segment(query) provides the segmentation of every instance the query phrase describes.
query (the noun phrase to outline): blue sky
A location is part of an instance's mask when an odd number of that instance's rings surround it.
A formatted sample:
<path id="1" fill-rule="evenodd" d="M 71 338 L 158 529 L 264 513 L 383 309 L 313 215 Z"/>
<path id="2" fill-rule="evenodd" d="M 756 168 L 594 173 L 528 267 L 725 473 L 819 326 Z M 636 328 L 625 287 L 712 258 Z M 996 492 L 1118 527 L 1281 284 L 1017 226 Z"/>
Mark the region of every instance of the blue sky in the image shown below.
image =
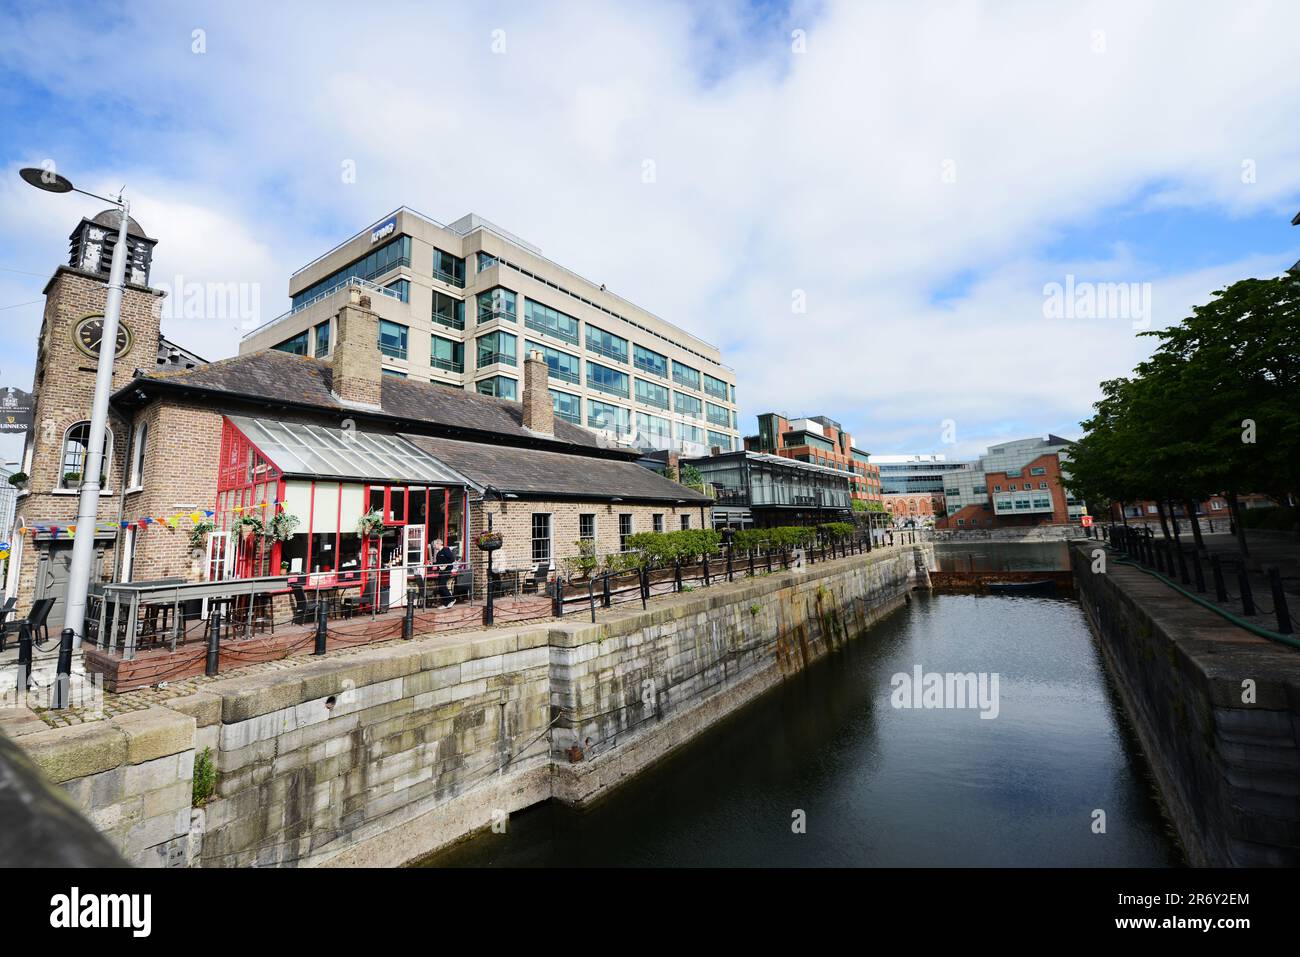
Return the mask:
<path id="1" fill-rule="evenodd" d="M 0 384 L 29 388 L 41 306 L 34 305 L 78 218 L 98 211 L 93 201 L 40 194 L 17 181 L 16 168 L 46 161 L 96 192 L 126 185 L 137 217 L 158 240 L 154 281 L 236 282 L 257 292 L 257 316 L 169 317 L 166 333 L 212 359 L 233 353 L 243 326 L 283 311 L 288 273 L 399 204 L 448 222 L 472 210 L 541 247 L 547 256 L 719 345 L 737 372 L 744 430 L 761 411 L 834 416 L 870 451 L 974 454 L 991 442 L 1049 432 L 1075 436 L 1102 379 L 1125 373 L 1151 349 L 1129 316 L 1054 319 L 1044 315 L 1044 286 L 1066 280 L 1150 285 L 1149 327 L 1174 322 L 1226 281 L 1276 273 L 1300 259 L 1300 126 L 1300 75 L 1294 57 L 1300 6 L 1282 3 L 887 4 L 826 2 L 810 4 L 565 3 L 381 6 L 316 3 L 309 14 L 265 4 L 0 5 Z M 955 423 L 956 443 L 941 441 L 946 421 Z"/>

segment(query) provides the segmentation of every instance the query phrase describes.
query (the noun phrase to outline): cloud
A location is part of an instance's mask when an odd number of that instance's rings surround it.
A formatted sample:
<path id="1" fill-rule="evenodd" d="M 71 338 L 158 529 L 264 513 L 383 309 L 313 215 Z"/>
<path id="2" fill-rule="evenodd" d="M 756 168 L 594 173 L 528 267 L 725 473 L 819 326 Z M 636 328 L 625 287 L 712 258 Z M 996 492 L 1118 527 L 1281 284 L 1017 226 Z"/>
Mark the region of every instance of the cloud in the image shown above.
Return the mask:
<path id="1" fill-rule="evenodd" d="M 144 227 L 160 238 L 155 276 L 257 285 L 264 319 L 284 309 L 289 272 L 401 203 L 448 222 L 471 209 L 538 245 L 549 257 L 720 346 L 738 376 L 743 426 L 764 410 L 833 415 L 873 452 L 937 450 L 942 419 L 956 420 L 963 445 L 1070 429 L 1087 414 L 1099 380 L 1126 373 L 1151 347 L 1126 322 L 1046 320 L 1041 289 L 1071 273 L 1098 282 L 1151 282 L 1157 324 L 1173 320 L 1231 278 L 1276 272 L 1300 256 L 1286 225 L 1300 192 L 1300 128 L 1277 118 L 1300 114 L 1300 75 L 1293 66 L 1300 7 L 1279 2 L 1197 6 L 1149 3 L 915 5 L 848 2 L 771 7 L 569 3 L 466 7 L 315 5 L 311 16 L 270 5 L 230 4 L 196 13 L 161 4 L 116 8 L 88 20 L 58 9 L 6 15 L 0 49 L 21 103 L 41 103 L 20 152 L 3 154 L 9 168 L 48 156 L 109 189 L 127 181 Z M 1071 231 L 1154 209 L 1276 218 L 1279 229 L 1225 261 L 1189 271 L 1169 266 L 1159 248 L 1123 249 L 1086 261 L 1068 247 Z M 0 185 L 0 264 L 48 273 L 81 209 L 6 184 Z M 170 335 L 210 357 L 234 352 L 239 333 L 229 324 L 190 321 L 165 327 Z M 0 361 L 30 366 L 39 310 L 16 310 Z M 7 302 L 29 296 L 0 273 Z M 193 30 L 205 30 L 206 54 L 191 53 Z M 792 30 L 805 31 L 806 53 L 792 52 Z M 340 176 L 344 162 L 356 165 L 354 184 Z M 808 311 L 791 311 L 798 290 Z"/>

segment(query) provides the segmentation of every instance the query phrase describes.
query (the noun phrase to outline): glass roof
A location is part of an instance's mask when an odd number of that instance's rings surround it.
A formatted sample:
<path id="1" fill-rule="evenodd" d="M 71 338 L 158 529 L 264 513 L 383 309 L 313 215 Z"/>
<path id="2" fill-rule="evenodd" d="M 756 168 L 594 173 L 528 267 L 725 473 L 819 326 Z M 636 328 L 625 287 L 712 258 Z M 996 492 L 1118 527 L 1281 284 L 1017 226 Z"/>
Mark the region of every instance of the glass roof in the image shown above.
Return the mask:
<path id="1" fill-rule="evenodd" d="M 318 478 L 381 481 L 387 483 L 421 483 L 472 486 L 470 481 L 400 436 L 230 415 L 229 419 L 283 474 Z"/>

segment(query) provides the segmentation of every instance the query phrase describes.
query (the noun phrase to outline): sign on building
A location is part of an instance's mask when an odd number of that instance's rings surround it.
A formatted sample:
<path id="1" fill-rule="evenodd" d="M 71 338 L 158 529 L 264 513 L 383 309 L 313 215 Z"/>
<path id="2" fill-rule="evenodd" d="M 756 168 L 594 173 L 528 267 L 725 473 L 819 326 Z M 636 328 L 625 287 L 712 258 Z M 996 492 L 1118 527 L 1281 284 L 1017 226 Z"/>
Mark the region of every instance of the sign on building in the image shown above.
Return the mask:
<path id="1" fill-rule="evenodd" d="M 10 387 L 0 390 L 0 433 L 7 434 L 11 433 L 18 434 L 30 431 L 34 421 L 34 400 L 32 394 Z"/>

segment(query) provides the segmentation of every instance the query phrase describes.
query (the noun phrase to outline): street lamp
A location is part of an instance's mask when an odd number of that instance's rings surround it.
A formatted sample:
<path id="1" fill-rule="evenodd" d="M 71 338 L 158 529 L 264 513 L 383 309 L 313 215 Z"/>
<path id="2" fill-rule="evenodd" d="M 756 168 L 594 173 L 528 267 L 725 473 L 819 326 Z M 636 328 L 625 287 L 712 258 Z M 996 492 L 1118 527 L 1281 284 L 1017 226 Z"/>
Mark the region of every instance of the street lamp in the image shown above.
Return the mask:
<path id="1" fill-rule="evenodd" d="M 24 168 L 18 173 L 22 179 L 36 188 L 55 193 L 79 192 L 118 207 L 120 217 L 117 242 L 112 255 L 87 448 L 82 473 L 76 526 L 79 534 L 75 534 L 66 592 L 64 629 L 73 629 L 75 648 L 79 647 L 84 636 L 87 596 L 90 582 L 100 491 L 100 480 L 114 365 L 126 266 L 129 206 L 120 194 L 116 198 L 104 197 L 77 188 L 66 178 L 48 169 Z"/>

